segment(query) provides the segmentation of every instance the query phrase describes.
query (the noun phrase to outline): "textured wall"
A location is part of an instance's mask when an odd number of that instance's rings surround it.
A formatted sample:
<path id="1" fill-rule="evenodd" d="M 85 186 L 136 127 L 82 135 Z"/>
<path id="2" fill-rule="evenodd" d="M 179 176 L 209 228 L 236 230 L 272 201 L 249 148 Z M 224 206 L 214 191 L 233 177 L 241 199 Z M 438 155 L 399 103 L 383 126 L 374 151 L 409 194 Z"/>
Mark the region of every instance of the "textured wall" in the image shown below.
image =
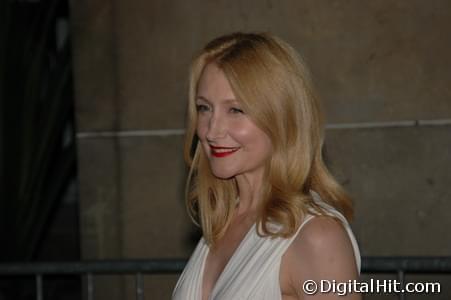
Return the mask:
<path id="1" fill-rule="evenodd" d="M 191 57 L 206 42 L 217 35 L 233 31 L 269 31 L 284 38 L 299 50 L 311 68 L 331 124 L 414 120 L 445 119 L 451 117 L 451 38 L 451 2 L 447 1 L 252 1 L 212 1 L 85 0 L 72 2 L 80 183 L 81 218 L 83 253 L 86 258 L 112 258 L 187 257 L 193 249 L 193 228 L 186 215 L 183 203 L 183 188 L 186 172 L 182 159 L 182 136 L 177 129 L 183 129 L 187 84 L 187 70 Z M 451 127 L 445 126 L 351 128 L 327 130 L 327 148 L 333 171 L 354 197 L 356 206 L 356 218 L 353 224 L 363 255 L 451 255 L 451 241 L 446 230 L 451 224 L 446 215 L 451 209 L 450 172 Z M 157 300 L 168 298 L 177 276 L 146 277 L 146 284 Z M 442 295 L 451 294 L 449 285 Z M 128 288 L 133 289 L 132 283 L 126 282 Z"/>

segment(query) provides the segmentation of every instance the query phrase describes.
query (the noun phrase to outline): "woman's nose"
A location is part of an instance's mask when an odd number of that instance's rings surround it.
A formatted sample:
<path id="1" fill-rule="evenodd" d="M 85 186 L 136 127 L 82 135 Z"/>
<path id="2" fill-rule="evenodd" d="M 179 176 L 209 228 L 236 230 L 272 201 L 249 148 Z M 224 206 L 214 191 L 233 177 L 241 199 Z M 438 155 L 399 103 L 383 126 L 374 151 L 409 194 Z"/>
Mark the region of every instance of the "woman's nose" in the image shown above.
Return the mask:
<path id="1" fill-rule="evenodd" d="M 217 115 L 213 115 L 210 120 L 209 120 L 207 133 L 206 138 L 209 140 L 213 141 L 226 135 L 227 127 L 226 122 L 221 116 Z"/>

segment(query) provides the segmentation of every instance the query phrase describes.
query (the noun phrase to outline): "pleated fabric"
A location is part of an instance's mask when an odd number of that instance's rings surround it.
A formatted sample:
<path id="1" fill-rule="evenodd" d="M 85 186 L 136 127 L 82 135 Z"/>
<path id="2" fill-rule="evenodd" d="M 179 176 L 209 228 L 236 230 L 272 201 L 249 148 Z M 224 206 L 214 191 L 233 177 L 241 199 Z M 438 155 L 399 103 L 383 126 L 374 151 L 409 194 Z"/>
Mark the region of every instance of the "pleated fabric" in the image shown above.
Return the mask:
<path id="1" fill-rule="evenodd" d="M 274 300 L 281 300 L 282 296 L 279 281 L 279 274 L 282 257 L 303 226 L 316 216 L 308 214 L 295 234 L 288 239 L 263 237 L 258 236 L 255 223 L 242 240 L 220 275 L 210 295 L 209 300 L 239 300 L 243 299 Z M 204 267 L 209 250 L 208 246 L 203 238 L 201 238 L 179 279 L 174 289 L 172 297 L 173 300 L 200 300 L 201 298 Z M 330 215 L 338 217 L 342 222 L 352 242 L 357 267 L 360 274 L 361 260 L 359 248 L 353 233 L 345 217 L 335 209 L 321 200 L 318 194 L 312 191 L 315 202 L 322 206 Z M 269 226 L 280 226 L 275 224 L 269 224 Z"/>

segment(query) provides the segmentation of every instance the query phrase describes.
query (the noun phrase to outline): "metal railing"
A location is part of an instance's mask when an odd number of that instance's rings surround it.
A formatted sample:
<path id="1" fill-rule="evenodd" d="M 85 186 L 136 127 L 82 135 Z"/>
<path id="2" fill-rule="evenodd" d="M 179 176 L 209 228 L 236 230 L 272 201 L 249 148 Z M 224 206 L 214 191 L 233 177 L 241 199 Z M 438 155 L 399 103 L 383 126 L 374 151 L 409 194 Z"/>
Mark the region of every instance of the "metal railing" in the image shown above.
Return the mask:
<path id="1" fill-rule="evenodd" d="M 150 260 L 102 260 L 71 262 L 57 262 L 9 263 L 0 263 L 0 280 L 5 277 L 9 278 L 22 275 L 34 276 L 36 287 L 36 300 L 44 300 L 43 291 L 43 285 L 44 277 L 50 275 L 79 275 L 85 277 L 86 281 L 87 300 L 94 300 L 94 275 L 110 275 L 135 274 L 136 290 L 136 300 L 144 300 L 144 285 L 143 274 L 174 274 L 182 272 L 187 260 L 185 259 L 152 259 Z M 451 256 L 447 257 L 362 257 L 362 274 L 371 274 L 378 273 L 397 274 L 398 280 L 403 285 L 406 274 L 451 274 Z M 405 299 L 405 293 L 398 293 L 399 299 Z"/>

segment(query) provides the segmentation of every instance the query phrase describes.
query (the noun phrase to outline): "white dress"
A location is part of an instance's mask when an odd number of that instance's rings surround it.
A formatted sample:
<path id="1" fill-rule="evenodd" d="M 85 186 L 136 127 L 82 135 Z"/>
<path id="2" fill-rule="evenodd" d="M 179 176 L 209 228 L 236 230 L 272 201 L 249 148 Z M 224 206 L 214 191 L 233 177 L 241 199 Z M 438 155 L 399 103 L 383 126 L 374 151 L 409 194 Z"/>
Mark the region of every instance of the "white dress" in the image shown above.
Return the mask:
<path id="1" fill-rule="evenodd" d="M 279 274 L 282 257 L 285 252 L 300 230 L 314 215 L 308 214 L 294 236 L 287 239 L 263 237 L 258 236 L 255 223 L 239 245 L 229 260 L 214 286 L 209 298 L 211 300 L 238 300 L 242 299 L 271 300 L 282 300 L 282 295 L 279 280 Z M 176 285 L 172 296 L 172 300 L 200 300 L 202 291 L 203 271 L 209 248 L 203 238 L 201 238 Z M 322 206 L 329 214 L 338 217 L 344 225 L 352 243 L 357 267 L 360 274 L 361 259 L 357 242 L 345 217 L 331 206 L 322 201 L 317 193 L 312 192 L 315 202 Z"/>

